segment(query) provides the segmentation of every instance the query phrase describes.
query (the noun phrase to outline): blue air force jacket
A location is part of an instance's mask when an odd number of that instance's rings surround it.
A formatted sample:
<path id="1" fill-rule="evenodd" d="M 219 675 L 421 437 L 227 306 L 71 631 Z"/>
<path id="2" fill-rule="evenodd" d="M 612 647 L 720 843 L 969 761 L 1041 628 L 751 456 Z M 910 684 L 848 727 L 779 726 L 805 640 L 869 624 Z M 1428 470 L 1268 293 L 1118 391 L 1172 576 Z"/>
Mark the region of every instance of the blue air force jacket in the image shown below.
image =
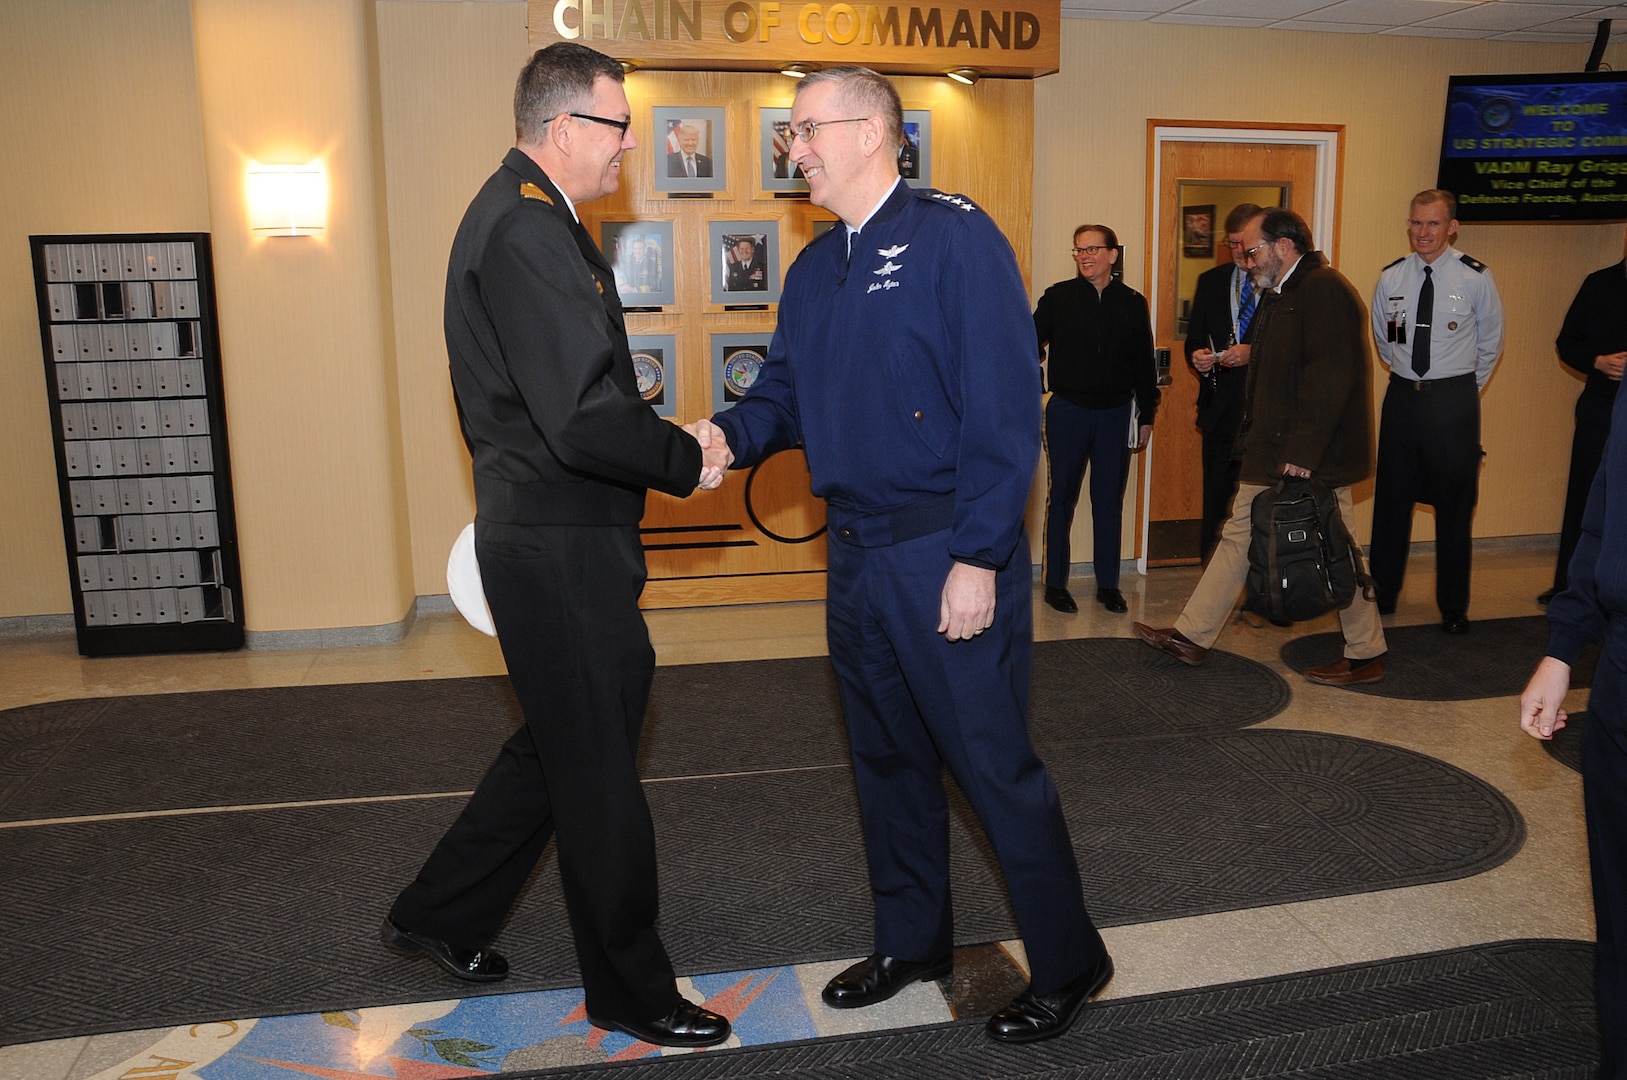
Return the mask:
<path id="1" fill-rule="evenodd" d="M 841 512 L 871 514 L 953 494 L 951 558 L 987 569 L 1003 568 L 1017 545 L 1040 447 L 1041 397 L 1037 347 L 1026 290 L 1009 243 L 988 216 L 968 199 L 928 189 L 911 189 L 901 182 L 847 248 L 847 230 L 839 225 L 808 245 L 787 272 L 777 326 L 765 365 L 746 397 L 712 419 L 726 431 L 738 467 L 750 466 L 776 451 L 801 444 L 808 455 L 813 491 Z"/>

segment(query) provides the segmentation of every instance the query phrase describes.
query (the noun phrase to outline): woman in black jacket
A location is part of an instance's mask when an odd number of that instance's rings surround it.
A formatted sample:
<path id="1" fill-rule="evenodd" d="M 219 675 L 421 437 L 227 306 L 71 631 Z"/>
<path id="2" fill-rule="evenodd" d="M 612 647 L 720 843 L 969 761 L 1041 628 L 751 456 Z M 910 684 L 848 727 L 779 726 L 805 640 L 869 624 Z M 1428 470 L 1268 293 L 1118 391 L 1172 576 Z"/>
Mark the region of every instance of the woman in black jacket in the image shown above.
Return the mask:
<path id="1" fill-rule="evenodd" d="M 1149 438 L 1159 396 L 1149 309 L 1145 298 L 1118 279 L 1120 250 L 1114 230 L 1102 225 L 1083 225 L 1075 230 L 1072 250 L 1080 275 L 1047 288 L 1034 314 L 1039 346 L 1048 356 L 1048 386 L 1052 394 L 1045 408 L 1045 442 L 1050 474 L 1045 529 L 1043 577 L 1046 603 L 1062 612 L 1078 611 L 1068 588 L 1071 527 L 1087 464 L 1091 471 L 1090 489 L 1094 542 L 1093 561 L 1098 601 L 1110 612 L 1123 613 L 1128 609 L 1119 587 L 1121 514 L 1132 452 L 1140 450 Z M 1132 404 L 1139 418 L 1132 438 Z"/>

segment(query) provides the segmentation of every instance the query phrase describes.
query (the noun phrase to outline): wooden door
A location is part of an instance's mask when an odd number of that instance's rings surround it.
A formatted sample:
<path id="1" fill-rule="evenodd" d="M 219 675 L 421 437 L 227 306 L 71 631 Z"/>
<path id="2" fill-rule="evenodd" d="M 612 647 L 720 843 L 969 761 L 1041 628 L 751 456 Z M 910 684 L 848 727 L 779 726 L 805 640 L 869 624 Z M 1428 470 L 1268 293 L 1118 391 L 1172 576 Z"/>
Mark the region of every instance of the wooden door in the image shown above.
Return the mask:
<path id="1" fill-rule="evenodd" d="M 1318 149 L 1312 145 L 1287 143 L 1171 141 L 1164 143 L 1160 156 L 1158 207 L 1164 241 L 1159 252 L 1158 295 L 1152 299 L 1156 346 L 1171 350 L 1171 384 L 1164 387 L 1155 431 L 1157 448 L 1150 461 L 1148 531 L 1141 544 L 1149 566 L 1196 563 L 1200 559 L 1202 502 L 1201 434 L 1195 423 L 1198 376 L 1185 362 L 1184 329 L 1178 328 L 1178 260 L 1182 259 L 1183 188 L 1189 194 L 1205 185 L 1281 189 L 1285 206 L 1314 221 Z M 1213 263 L 1225 262 L 1224 217 L 1234 203 L 1224 206 L 1215 203 Z M 1319 247 L 1327 250 L 1326 238 L 1316 237 Z"/>

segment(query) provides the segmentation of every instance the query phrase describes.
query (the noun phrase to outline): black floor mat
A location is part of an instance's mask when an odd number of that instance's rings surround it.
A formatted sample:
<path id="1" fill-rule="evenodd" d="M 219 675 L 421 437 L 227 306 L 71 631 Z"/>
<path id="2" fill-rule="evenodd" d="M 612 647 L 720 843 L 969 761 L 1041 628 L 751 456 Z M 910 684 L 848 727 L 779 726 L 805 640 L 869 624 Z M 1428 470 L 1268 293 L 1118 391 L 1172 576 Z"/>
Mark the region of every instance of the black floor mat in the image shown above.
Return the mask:
<path id="1" fill-rule="evenodd" d="M 1352 691 L 1387 698 L 1428 701 L 1454 701 L 1519 695 L 1544 653 L 1548 642 L 1548 624 L 1545 615 L 1473 621 L 1469 635 L 1447 635 L 1434 623 L 1386 628 L 1385 678 L 1379 682 L 1343 688 Z M 1337 660 L 1344 652 L 1339 632 L 1312 634 L 1288 641 L 1279 652 L 1283 662 L 1298 672 Z M 1572 687 L 1590 687 L 1599 651 L 1593 646 L 1583 652 L 1572 672 Z"/>
<path id="2" fill-rule="evenodd" d="M 1592 945 L 1566 941 L 1522 941 L 1484 945 L 1438 953 L 1228 985 L 1101 1003 L 1087 1009 L 1069 1033 L 1048 1042 L 1008 1048 L 987 1040 L 978 1021 L 735 1050 L 505 1075 L 516 1077 L 590 1076 L 607 1080 L 723 1080 L 768 1076 L 789 1080 L 1029 1080 L 1088 1077 L 1092 1080 L 1572 1080 L 1592 1080 L 1599 1059 L 1591 983 Z"/>
<path id="3" fill-rule="evenodd" d="M 471 992 L 426 963 L 387 955 L 375 941 L 378 919 L 461 807 L 461 797 L 120 818 L 0 829 L 0 970 L 28 975 L 0 981 L 4 1041 L 29 1041 L 87 1033 L 421 1000 Z M 1260 730 L 1111 740 L 1046 753 L 1073 832 L 1091 911 L 1106 926 L 1447 880 L 1486 870 L 1514 854 L 1523 839 L 1523 823 L 1510 803 L 1487 784 L 1434 758 L 1362 740 L 1309 732 Z M 871 910 L 850 771 L 839 765 L 795 771 L 663 780 L 647 786 L 659 838 L 663 936 L 680 972 L 699 973 L 865 954 L 871 948 Z M 546 857 L 497 941 L 516 973 L 487 992 L 520 991 L 578 983 L 552 855 Z M 957 941 L 968 943 L 1016 936 L 1003 888 L 971 818 L 957 799 L 953 845 Z"/>
<path id="4" fill-rule="evenodd" d="M 0 821 L 191 807 L 471 790 L 521 717 L 506 676 L 204 692 L 58 702 L 0 711 Z M 641 776 L 656 778 L 847 763 L 846 737 L 829 660 L 819 657 L 658 668 L 640 758 Z M 1038 643 L 1035 654 L 1031 730 L 1041 748 L 1118 737 L 1234 730 L 1263 721 L 1285 708 L 1290 694 L 1281 677 L 1259 663 L 1217 651 L 1202 668 L 1189 669 L 1128 639 Z"/>

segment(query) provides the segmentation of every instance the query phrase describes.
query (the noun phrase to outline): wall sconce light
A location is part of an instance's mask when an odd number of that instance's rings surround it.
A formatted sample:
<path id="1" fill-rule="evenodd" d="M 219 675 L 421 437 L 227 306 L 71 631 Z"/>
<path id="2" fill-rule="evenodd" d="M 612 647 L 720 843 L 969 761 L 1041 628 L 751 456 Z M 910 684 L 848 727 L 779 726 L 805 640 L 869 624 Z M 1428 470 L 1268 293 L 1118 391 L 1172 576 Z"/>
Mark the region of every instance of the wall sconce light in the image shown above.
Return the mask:
<path id="1" fill-rule="evenodd" d="M 622 59 L 618 58 L 616 63 L 619 63 L 623 71 L 624 75 L 629 75 L 638 70 L 643 65 L 640 61 L 629 59 Z"/>
<path id="2" fill-rule="evenodd" d="M 325 171 L 319 163 L 292 165 L 265 165 L 251 161 L 247 173 L 247 197 L 250 228 L 255 234 L 267 236 L 300 236 L 325 231 L 327 224 L 328 187 Z"/>
<path id="3" fill-rule="evenodd" d="M 781 74 L 794 79 L 800 79 L 804 78 L 814 70 L 810 65 L 803 63 L 791 63 L 781 68 Z"/>
<path id="4" fill-rule="evenodd" d="M 966 85 L 973 85 L 979 81 L 980 74 L 976 69 L 963 67 L 949 70 L 945 73 L 949 78 Z"/>

